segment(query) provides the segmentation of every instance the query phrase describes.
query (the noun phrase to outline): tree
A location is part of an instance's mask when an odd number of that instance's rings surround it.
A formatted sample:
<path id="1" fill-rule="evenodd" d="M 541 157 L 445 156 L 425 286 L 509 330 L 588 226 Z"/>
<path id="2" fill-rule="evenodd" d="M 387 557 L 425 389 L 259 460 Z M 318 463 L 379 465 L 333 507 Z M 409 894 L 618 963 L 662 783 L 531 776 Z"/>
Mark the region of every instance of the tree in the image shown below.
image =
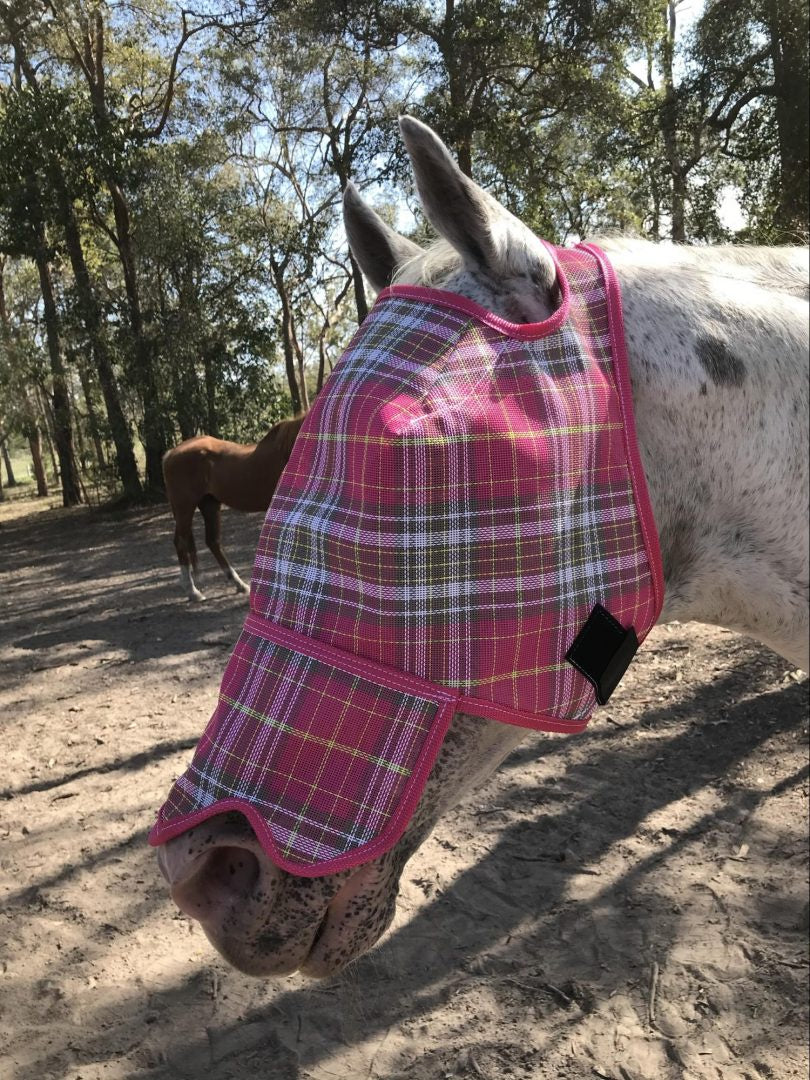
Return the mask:
<path id="1" fill-rule="evenodd" d="M 54 434 L 64 506 L 72 506 L 82 501 L 73 450 L 73 435 L 59 312 L 57 306 L 52 263 L 56 255 L 47 233 L 45 201 L 41 183 L 33 170 L 36 159 L 36 134 L 27 122 L 27 92 L 18 77 L 14 86 L 2 88 L 0 99 L 0 204 L 4 212 L 0 221 L 0 252 L 32 259 L 37 269 L 42 301 L 44 326 L 51 376 L 51 402 Z"/>
<path id="2" fill-rule="evenodd" d="M 223 139 L 210 130 L 191 140 L 177 139 L 169 145 L 151 147 L 143 180 L 133 198 L 133 210 L 139 222 L 139 244 L 146 285 L 145 296 L 154 313 L 155 337 L 165 381 L 173 390 L 167 398 L 183 438 L 201 431 L 234 436 L 237 430 L 254 432 L 282 417 L 286 399 L 277 386 L 276 339 L 272 329 L 275 314 L 267 286 L 267 253 L 270 240 L 259 222 L 241 171 L 235 168 Z"/>
<path id="3" fill-rule="evenodd" d="M 745 198 L 758 221 L 752 236 L 766 242 L 795 242 L 808 239 L 810 168 L 808 161 L 810 141 L 810 106 L 808 102 L 808 3 L 804 0 L 723 0 L 710 0 L 697 26 L 694 54 L 702 66 L 701 84 L 712 105 L 707 124 L 723 138 L 722 153 L 743 165 L 742 184 Z"/>
<path id="4" fill-rule="evenodd" d="M 75 204 L 77 197 L 88 197 L 88 165 L 80 157 L 93 149 L 88 104 L 73 92 L 41 84 L 23 46 L 19 29 L 6 15 L 6 26 L 29 90 L 29 118 L 38 134 L 35 144 L 37 172 L 48 177 L 54 198 L 54 216 L 61 230 L 71 265 L 81 314 L 94 356 L 116 452 L 116 463 L 125 496 L 136 499 L 142 494 L 130 429 L 122 408 L 101 309 L 88 269 Z"/>
<path id="5" fill-rule="evenodd" d="M 48 486 L 42 456 L 40 422 L 35 397 L 30 388 L 32 373 L 31 355 L 34 347 L 30 340 L 26 341 L 18 321 L 14 317 L 6 286 L 10 265 L 6 256 L 0 255 L 0 347 L 0 399 L 5 404 L 0 415 L 4 427 L 11 431 L 19 431 L 28 442 L 37 489 L 37 496 L 47 496 Z"/>

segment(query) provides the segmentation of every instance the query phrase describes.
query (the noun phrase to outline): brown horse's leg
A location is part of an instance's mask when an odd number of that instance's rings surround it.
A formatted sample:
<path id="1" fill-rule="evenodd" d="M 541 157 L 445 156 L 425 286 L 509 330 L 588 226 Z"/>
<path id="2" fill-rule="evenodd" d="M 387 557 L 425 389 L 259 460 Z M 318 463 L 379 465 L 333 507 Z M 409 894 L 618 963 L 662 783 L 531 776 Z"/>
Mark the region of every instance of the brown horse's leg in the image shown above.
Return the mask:
<path id="1" fill-rule="evenodd" d="M 174 543 L 180 565 L 181 581 L 184 590 L 190 601 L 203 601 L 204 597 L 195 584 L 193 574 L 197 567 L 196 548 L 193 532 L 193 517 L 195 510 L 194 506 L 172 504 L 176 527 L 175 526 Z"/>
<path id="2" fill-rule="evenodd" d="M 238 592 L 249 593 L 249 588 L 229 563 L 221 547 L 221 502 L 208 493 L 200 501 L 198 505 L 205 523 L 205 541 L 223 571 L 227 579 L 233 583 Z"/>

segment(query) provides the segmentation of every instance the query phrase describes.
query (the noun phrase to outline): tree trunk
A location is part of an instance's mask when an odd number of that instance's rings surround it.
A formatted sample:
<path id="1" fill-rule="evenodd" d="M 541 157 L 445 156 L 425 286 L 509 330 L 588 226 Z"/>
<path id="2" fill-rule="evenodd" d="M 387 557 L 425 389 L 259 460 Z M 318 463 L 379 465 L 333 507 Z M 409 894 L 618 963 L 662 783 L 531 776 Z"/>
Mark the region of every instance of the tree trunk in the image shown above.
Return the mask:
<path id="1" fill-rule="evenodd" d="M 5 298 L 4 277 L 5 262 L 4 258 L 0 258 L 0 336 L 9 359 L 13 364 L 15 348 L 15 344 Z M 4 438 L 2 445 L 9 481 L 8 486 L 17 486 L 7 449 L 7 445 Z M 0 476 L 0 498 L 4 498 L 2 494 L 2 479 Z"/>
<path id="2" fill-rule="evenodd" d="M 293 414 L 297 416 L 302 410 L 302 395 L 299 388 L 296 370 L 296 358 L 291 329 L 291 321 L 292 317 L 282 270 L 277 267 L 273 267 L 274 283 L 282 306 L 281 319 L 281 333 L 286 372 Z"/>
<path id="3" fill-rule="evenodd" d="M 175 416 L 182 440 L 190 439 L 200 432 L 200 418 L 197 408 L 196 372 L 191 369 L 191 362 L 184 351 L 174 357 L 170 372 Z"/>
<path id="4" fill-rule="evenodd" d="M 664 12 L 665 28 L 661 41 L 661 56 L 664 90 L 664 100 L 660 114 L 660 123 L 671 184 L 671 239 L 676 243 L 686 243 L 685 213 L 687 193 L 686 175 L 681 157 L 678 136 L 678 104 L 674 78 L 674 62 L 677 0 L 670 0 Z"/>
<path id="5" fill-rule="evenodd" d="M 362 272 L 353 255 L 349 252 L 352 280 L 354 292 L 356 309 L 357 313 L 358 325 L 363 323 L 368 314 L 368 304 Z"/>
<path id="6" fill-rule="evenodd" d="M 176 406 L 174 410 L 182 441 L 188 440 L 198 434 L 198 427 L 195 421 L 195 412 L 190 402 L 188 393 L 184 390 L 182 377 L 178 377 L 175 381 L 175 398 Z"/>
<path id="7" fill-rule="evenodd" d="M 85 474 L 87 470 L 88 460 L 80 416 L 77 405 L 74 386 L 68 385 L 69 404 L 71 415 L 72 428 L 75 434 L 75 443 L 78 450 L 77 460 L 80 474 Z M 76 367 L 75 352 L 69 348 L 68 357 L 72 368 Z"/>
<path id="8" fill-rule="evenodd" d="M 216 406 L 216 387 L 217 383 L 214 362 L 215 353 L 218 348 L 217 342 L 209 342 L 203 352 L 203 362 L 206 405 L 206 433 L 214 437 L 219 437 L 219 424 Z"/>
<path id="9" fill-rule="evenodd" d="M 123 272 L 131 332 L 134 338 L 136 366 L 139 377 L 144 410 L 144 442 L 146 462 L 146 484 L 149 489 L 163 491 L 162 459 L 169 446 L 169 440 L 160 405 L 160 400 L 154 368 L 151 345 L 146 335 L 143 321 L 133 242 L 131 237 L 129 208 L 116 178 L 110 177 L 107 185 L 111 196 L 116 224 L 117 244 Z"/>
<path id="10" fill-rule="evenodd" d="M 33 422 L 26 430 L 26 434 L 32 459 L 33 470 L 37 488 L 37 497 L 43 497 L 48 495 L 48 488 L 42 456 L 40 433 L 39 427 Z"/>
<path id="11" fill-rule="evenodd" d="M 54 433 L 62 492 L 63 506 L 69 507 L 79 504 L 81 499 L 73 452 L 73 435 L 70 416 L 69 400 L 63 359 L 58 315 L 50 267 L 44 247 L 44 236 L 41 236 L 35 259 L 42 293 L 47 344 L 52 380 L 52 401 Z"/>
<path id="12" fill-rule="evenodd" d="M 650 237 L 656 243 L 660 241 L 661 198 L 661 195 L 657 180 L 654 174 L 654 165 L 651 169 L 651 186 L 652 208 L 650 231 Z"/>
<path id="13" fill-rule="evenodd" d="M 97 413 L 93 402 L 92 389 L 87 371 L 84 365 L 80 363 L 77 365 L 80 382 L 88 416 L 88 425 L 97 463 L 101 470 L 106 470 L 106 462 Z"/>
<path id="14" fill-rule="evenodd" d="M 73 272 L 84 324 L 90 340 L 115 450 L 117 470 L 125 496 L 138 499 L 142 492 L 135 456 L 132 435 L 122 408 L 117 382 L 102 322 L 101 314 L 87 267 L 79 229 L 72 204 L 62 184 L 60 184 L 59 199 L 66 244 Z M 97 439 L 98 423 L 91 415 L 91 422 L 98 461 L 103 465 L 104 456 Z M 93 407 L 83 380 L 82 385 L 89 412 Z M 86 379 L 81 370 L 80 378 Z"/>
<path id="15" fill-rule="evenodd" d="M 8 441 L 5 436 L 2 441 L 2 451 L 3 461 L 5 466 L 7 478 L 6 486 L 10 488 L 18 486 L 14 473 L 10 455 L 8 449 Z"/>
<path id="16" fill-rule="evenodd" d="M 363 276 L 360 268 L 350 250 L 349 259 L 358 321 L 358 325 L 362 324 L 368 313 L 368 304 Z M 335 138 L 330 138 L 330 145 L 332 165 L 339 181 L 341 192 L 345 192 L 349 177 L 348 169 L 341 155 L 339 147 Z"/>
<path id="17" fill-rule="evenodd" d="M 671 238 L 674 243 L 685 243 L 687 238 L 686 229 L 685 213 L 687 193 L 687 187 L 685 178 L 679 169 L 675 166 L 672 170 L 671 232 Z"/>
<path id="18" fill-rule="evenodd" d="M 18 486 L 8 448 L 8 444 L 7 439 L 3 441 L 2 448 L 3 459 L 6 470 L 7 480 L 6 486 L 10 488 Z"/>
<path id="19" fill-rule="evenodd" d="M 319 359 L 316 386 L 316 395 L 320 393 L 325 378 L 326 356 L 326 348 L 323 333 L 319 340 Z"/>
<path id="20" fill-rule="evenodd" d="M 52 411 L 48 400 L 47 393 L 42 385 L 37 384 L 36 391 L 37 401 L 40 414 L 43 420 L 42 428 L 51 464 L 52 474 L 56 483 L 60 476 L 53 443 L 53 422 Z"/>
<path id="21" fill-rule="evenodd" d="M 807 95 L 808 71 L 808 23 L 807 4 L 801 0 L 769 0 L 767 12 L 775 88 L 775 108 L 780 156 L 778 200 L 775 215 L 779 241 L 783 243 L 806 242 L 810 217 L 810 164 L 808 150 L 810 143 L 810 114 Z"/>
<path id="22" fill-rule="evenodd" d="M 436 40 L 445 66 L 449 104 L 449 115 L 453 132 L 447 132 L 450 144 L 455 152 L 458 165 L 463 174 L 472 178 L 472 122 L 470 118 L 470 88 L 466 75 L 463 39 L 456 34 L 456 0 L 445 0 L 445 7 L 441 30 Z"/>
<path id="23" fill-rule="evenodd" d="M 299 388 L 301 400 L 301 408 L 303 412 L 308 412 L 310 405 L 309 393 L 306 381 L 305 362 L 304 354 L 297 337 L 292 311 L 288 310 L 289 317 L 288 328 L 289 333 L 296 359 L 298 375 Z"/>
<path id="24" fill-rule="evenodd" d="M 0 340 L 3 344 L 8 357 L 13 367 L 16 351 L 16 344 L 6 303 L 4 281 L 5 258 L 0 258 Z M 2 448 L 8 476 L 8 486 L 12 487 L 17 485 L 13 472 L 5 438 L 2 442 Z"/>

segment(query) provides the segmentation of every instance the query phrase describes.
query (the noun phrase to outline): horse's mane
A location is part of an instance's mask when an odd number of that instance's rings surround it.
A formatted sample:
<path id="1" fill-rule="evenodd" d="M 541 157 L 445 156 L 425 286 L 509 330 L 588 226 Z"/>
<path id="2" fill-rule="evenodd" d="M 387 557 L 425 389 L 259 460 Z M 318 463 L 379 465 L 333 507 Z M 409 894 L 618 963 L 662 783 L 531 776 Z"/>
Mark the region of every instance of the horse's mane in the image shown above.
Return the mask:
<path id="1" fill-rule="evenodd" d="M 392 280 L 392 284 L 411 285 L 439 286 L 460 268 L 462 260 L 456 249 L 444 239 L 440 238 L 433 241 L 420 253 L 408 260 L 399 267 Z"/>
<path id="2" fill-rule="evenodd" d="M 762 286 L 805 298 L 809 295 L 808 272 L 808 247 L 771 247 L 744 245 L 691 246 L 652 242 L 644 239 L 622 235 L 605 235 L 594 241 L 609 252 L 629 252 L 657 267 L 675 265 L 701 273 L 743 279 Z M 440 286 L 461 267 L 461 256 L 448 242 L 441 238 L 434 241 L 423 251 L 401 265 L 394 276 L 392 284 Z"/>
<path id="3" fill-rule="evenodd" d="M 654 243 L 643 239 L 619 235 L 608 235 L 595 240 L 609 252 L 626 252 L 635 256 L 636 261 L 658 267 L 675 266 L 705 276 L 724 277 L 746 281 L 767 289 L 772 289 L 807 299 L 810 294 L 808 280 L 809 256 L 807 247 L 795 246 L 770 247 L 751 245 L 675 245 L 667 243 Z"/>
<path id="4" fill-rule="evenodd" d="M 300 414 L 293 417 L 283 419 L 275 424 L 260 442 L 266 446 L 272 446 L 273 452 L 278 455 L 280 460 L 287 461 L 306 414 Z"/>

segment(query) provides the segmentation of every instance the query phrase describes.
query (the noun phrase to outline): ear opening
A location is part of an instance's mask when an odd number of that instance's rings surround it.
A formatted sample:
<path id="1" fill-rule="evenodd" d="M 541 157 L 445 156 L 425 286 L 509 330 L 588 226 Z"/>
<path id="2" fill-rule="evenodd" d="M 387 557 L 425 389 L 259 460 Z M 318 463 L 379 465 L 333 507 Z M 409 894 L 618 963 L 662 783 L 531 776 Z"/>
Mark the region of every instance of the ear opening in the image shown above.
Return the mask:
<path id="1" fill-rule="evenodd" d="M 390 285 L 397 270 L 407 261 L 423 253 L 421 248 L 389 227 L 377 213 L 365 202 L 355 185 L 349 182 L 346 187 L 343 198 L 343 212 L 345 229 L 352 253 L 358 264 L 374 289 L 378 291 Z"/>

